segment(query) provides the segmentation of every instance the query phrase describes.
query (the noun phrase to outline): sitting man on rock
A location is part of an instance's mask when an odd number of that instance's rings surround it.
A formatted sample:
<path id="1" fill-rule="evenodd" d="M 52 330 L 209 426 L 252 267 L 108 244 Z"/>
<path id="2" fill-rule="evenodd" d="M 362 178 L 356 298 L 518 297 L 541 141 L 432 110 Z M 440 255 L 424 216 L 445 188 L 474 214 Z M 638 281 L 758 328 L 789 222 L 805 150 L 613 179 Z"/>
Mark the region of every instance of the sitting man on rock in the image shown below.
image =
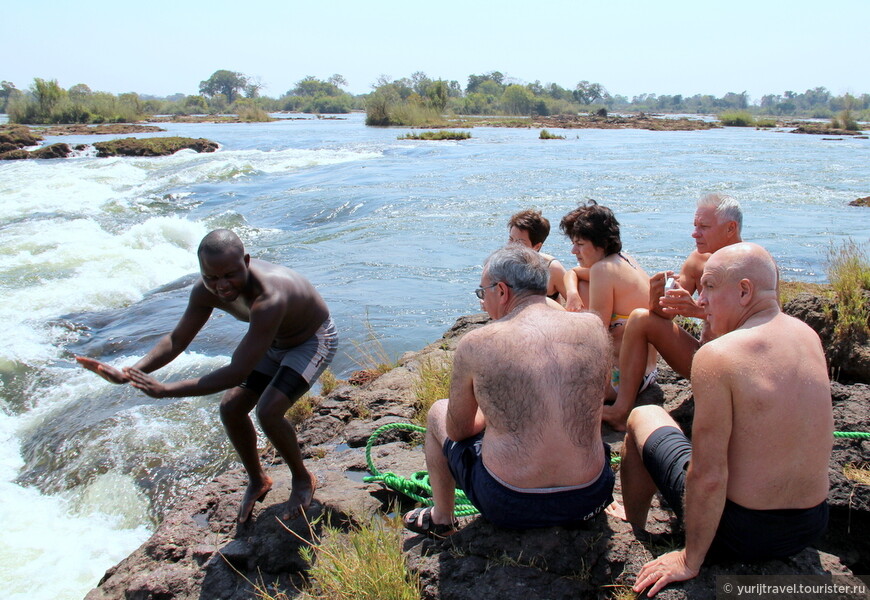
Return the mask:
<path id="1" fill-rule="evenodd" d="M 827 526 L 828 465 L 833 445 L 833 415 L 825 357 L 817 334 L 804 323 L 781 312 L 777 297 L 777 268 L 771 256 L 757 244 L 739 243 L 719 250 L 708 259 L 700 283 L 699 304 L 715 337 L 695 353 L 691 379 L 695 402 L 691 443 L 662 407 L 639 406 L 630 413 L 620 470 L 624 508 L 615 503 L 608 512 L 643 530 L 656 488 L 684 522 L 686 548 L 660 556 L 640 569 L 634 589 L 637 593 L 650 587 L 649 597 L 670 582 L 695 578 L 705 559 L 751 561 L 788 557 L 810 545 Z"/>
<path id="2" fill-rule="evenodd" d="M 413 510 L 403 517 L 406 529 L 431 536 L 444 536 L 454 532 L 454 487 L 461 488 L 483 517 L 498 526 L 516 529 L 580 524 L 602 511 L 611 502 L 614 476 L 609 464 L 609 449 L 602 441 L 600 427 L 603 391 L 609 372 L 609 337 L 598 315 L 554 310 L 546 302 L 548 270 L 537 251 L 512 243 L 487 258 L 476 294 L 494 321 L 465 335 L 455 351 L 449 399 L 437 401 L 428 412 L 425 455 L 435 506 Z"/>
<path id="3" fill-rule="evenodd" d="M 654 347 L 665 361 L 681 376 L 688 378 L 691 372 L 692 358 L 702 343 L 710 337 L 705 325 L 700 341 L 672 321 L 677 315 L 704 319 L 704 313 L 693 298 L 706 262 L 712 253 L 726 246 L 741 242 L 742 212 L 739 203 L 732 197 L 718 193 L 704 195 L 698 200 L 692 236 L 697 248 L 689 255 L 670 289 L 665 289 L 666 280 L 673 272 L 659 272 L 650 278 L 650 309 L 634 309 L 625 325 L 619 355 L 620 379 L 616 399 L 612 405 L 605 406 L 602 420 L 618 431 L 624 430 L 627 417 L 636 402 L 638 393 L 646 386 L 645 377 L 650 346 Z"/>
<path id="4" fill-rule="evenodd" d="M 227 390 L 221 401 L 220 415 L 228 436 L 248 474 L 249 484 L 237 515 L 241 524 L 248 519 L 256 501 L 262 501 L 272 486 L 272 481 L 261 465 L 257 448 L 257 435 L 249 415 L 254 406 L 262 429 L 291 470 L 292 486 L 289 505 L 283 519 L 294 518 L 311 504 L 316 479 L 304 466 L 293 425 L 285 418 L 285 413 L 311 386 L 330 363 L 336 352 L 337 334 L 326 303 L 307 278 L 289 268 L 250 258 L 238 236 L 229 230 L 218 229 L 205 236 L 198 249 L 201 279 L 193 285 L 187 308 L 173 331 L 160 339 L 153 349 L 133 366 L 121 370 L 88 357 L 77 357 L 78 363 L 114 384 L 128 383 L 154 398 L 200 396 Z M 225 311 L 239 320 L 249 323 L 248 330 L 235 349 L 229 364 L 201 377 L 163 384 L 147 374 L 168 364 L 184 351 L 208 320 L 214 309 Z"/>

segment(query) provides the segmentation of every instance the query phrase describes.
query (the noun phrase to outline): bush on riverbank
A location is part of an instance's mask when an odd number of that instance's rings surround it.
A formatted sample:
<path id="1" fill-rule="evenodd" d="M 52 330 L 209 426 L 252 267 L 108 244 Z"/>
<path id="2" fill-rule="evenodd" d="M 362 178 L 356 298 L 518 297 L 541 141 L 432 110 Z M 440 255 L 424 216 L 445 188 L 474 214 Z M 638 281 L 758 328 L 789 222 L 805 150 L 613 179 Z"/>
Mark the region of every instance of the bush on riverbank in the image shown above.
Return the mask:
<path id="1" fill-rule="evenodd" d="M 859 131 L 860 127 L 857 122 L 853 117 L 851 112 L 849 109 L 845 109 L 836 116 L 832 118 L 831 123 L 832 127 L 839 129 L 843 129 L 847 131 Z"/>
<path id="2" fill-rule="evenodd" d="M 137 94 L 130 93 L 117 96 L 101 92 L 92 92 L 87 86 L 80 84 L 67 90 L 60 87 L 56 80 L 46 81 L 36 77 L 29 93 L 17 95 L 8 102 L 8 118 L 11 123 L 28 124 L 66 124 L 71 123 L 88 124 L 133 122 L 145 119 L 145 112 Z"/>
<path id="3" fill-rule="evenodd" d="M 728 126 L 747 127 L 756 126 L 756 121 L 753 115 L 746 111 L 733 111 L 723 113 L 717 116 L 724 126 Z"/>
<path id="4" fill-rule="evenodd" d="M 831 245 L 828 251 L 828 276 L 837 300 L 837 313 L 835 322 L 834 335 L 837 340 L 863 342 L 870 336 L 870 305 L 867 300 L 870 293 L 870 260 L 866 250 L 850 239 L 837 246 Z"/>

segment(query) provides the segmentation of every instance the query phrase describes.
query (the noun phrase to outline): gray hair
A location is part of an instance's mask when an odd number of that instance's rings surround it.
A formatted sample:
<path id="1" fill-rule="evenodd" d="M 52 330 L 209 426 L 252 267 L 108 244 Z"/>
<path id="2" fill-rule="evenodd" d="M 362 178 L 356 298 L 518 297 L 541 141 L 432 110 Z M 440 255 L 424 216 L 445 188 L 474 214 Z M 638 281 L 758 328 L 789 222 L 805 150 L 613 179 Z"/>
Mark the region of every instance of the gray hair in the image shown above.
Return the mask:
<path id="1" fill-rule="evenodd" d="M 549 277 L 549 269 L 538 252 L 518 244 L 510 244 L 492 253 L 486 260 L 484 264 L 484 271 L 487 275 L 491 283 L 506 282 L 516 294 L 528 293 L 534 295 L 544 295 L 547 289 Z"/>
<path id="2" fill-rule="evenodd" d="M 726 194 L 718 193 L 708 193 L 701 197 L 697 202 L 698 208 L 708 206 L 713 208 L 717 217 L 721 220 L 736 222 L 737 228 L 737 233 L 740 234 L 742 229 L 742 208 L 736 199 Z"/>

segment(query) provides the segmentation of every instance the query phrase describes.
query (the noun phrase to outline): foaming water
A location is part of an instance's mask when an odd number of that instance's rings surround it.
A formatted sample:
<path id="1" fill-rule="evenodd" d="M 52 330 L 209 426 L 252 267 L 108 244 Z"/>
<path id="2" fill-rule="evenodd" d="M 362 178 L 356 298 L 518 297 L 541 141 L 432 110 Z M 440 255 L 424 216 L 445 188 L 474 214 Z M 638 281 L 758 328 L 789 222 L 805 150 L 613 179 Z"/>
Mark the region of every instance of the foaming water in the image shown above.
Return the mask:
<path id="1" fill-rule="evenodd" d="M 343 340 L 333 368 L 341 378 L 357 367 L 353 342 L 365 344 L 372 328 L 391 357 L 423 346 L 439 336 L 459 315 L 480 310 L 474 294 L 484 256 L 506 241 L 508 216 L 534 206 L 550 219 L 553 229 L 544 249 L 570 267 L 569 242 L 557 231 L 559 218 L 587 197 L 612 207 L 621 223 L 624 246 L 649 271 L 677 268 L 693 246 L 690 234 L 695 199 L 706 190 L 733 193 L 745 207 L 744 238 L 767 245 L 782 266 L 785 278 L 823 281 L 826 248 L 844 238 L 867 241 L 867 216 L 846 202 L 867 193 L 869 144 L 865 139 L 827 143 L 814 136 L 730 129 L 703 132 L 565 131 L 566 140 L 541 141 L 536 130 L 477 128 L 466 142 L 397 142 L 402 130 L 363 127 L 361 114 L 339 121 L 287 121 L 259 124 L 168 124 L 166 134 L 212 138 L 221 150 L 206 155 L 184 150 L 170 157 L 97 159 L 88 152 L 66 160 L 7 162 L 0 167 L 0 325 L 7 334 L 0 350 L 0 494 L 9 526 L 0 531 L 0 578 L 18 598 L 81 598 L 107 568 L 138 546 L 170 506 L 235 461 L 219 422 L 216 397 L 152 400 L 130 387 L 112 385 L 74 365 L 73 353 L 100 357 L 117 366 L 131 365 L 177 323 L 198 270 L 194 249 L 205 232 L 223 226 L 239 232 L 252 256 L 293 267 L 312 280 L 328 303 Z M 226 364 L 246 325 L 216 313 L 187 351 L 156 374 L 161 380 L 191 377 Z M 53 574 L 36 591 L 30 586 L 36 572 Z M 90 144 L 96 140 L 82 136 L 48 140 Z"/>

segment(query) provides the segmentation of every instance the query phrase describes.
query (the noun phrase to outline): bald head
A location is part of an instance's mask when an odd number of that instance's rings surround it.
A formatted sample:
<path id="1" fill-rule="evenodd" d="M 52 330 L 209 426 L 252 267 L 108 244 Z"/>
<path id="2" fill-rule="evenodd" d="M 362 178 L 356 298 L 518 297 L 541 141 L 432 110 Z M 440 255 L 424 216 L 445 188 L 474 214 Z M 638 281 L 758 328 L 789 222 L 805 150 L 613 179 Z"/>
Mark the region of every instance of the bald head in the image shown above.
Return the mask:
<path id="1" fill-rule="evenodd" d="M 706 263 L 704 273 L 718 273 L 725 282 L 737 282 L 743 279 L 747 279 L 751 281 L 757 291 L 776 291 L 777 281 L 777 268 L 774 260 L 767 250 L 757 244 L 742 242 L 724 247 L 715 252 Z"/>
<path id="2" fill-rule="evenodd" d="M 233 232 L 227 229 L 218 229 L 209 233 L 202 239 L 197 252 L 198 256 L 218 256 L 230 253 L 236 253 L 242 257 L 245 253 L 244 246 L 240 238 Z"/>

